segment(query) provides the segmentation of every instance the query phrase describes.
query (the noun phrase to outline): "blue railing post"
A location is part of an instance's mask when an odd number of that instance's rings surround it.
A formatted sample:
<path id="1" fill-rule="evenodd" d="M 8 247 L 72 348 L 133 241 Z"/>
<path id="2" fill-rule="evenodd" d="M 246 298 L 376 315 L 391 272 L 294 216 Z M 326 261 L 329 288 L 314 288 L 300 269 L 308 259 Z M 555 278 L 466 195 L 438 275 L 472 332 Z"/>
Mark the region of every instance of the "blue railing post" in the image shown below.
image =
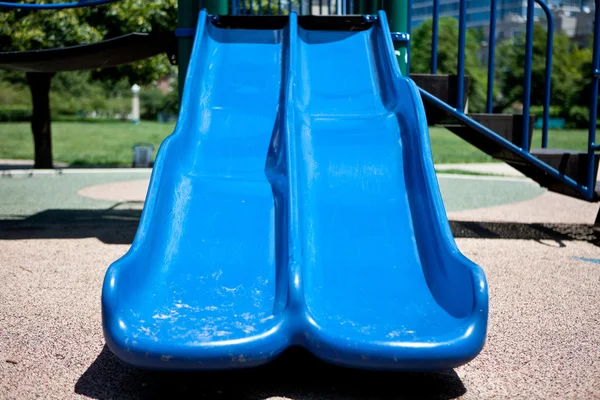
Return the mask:
<path id="1" fill-rule="evenodd" d="M 552 57 L 554 23 L 552 13 L 546 3 L 541 0 L 535 0 L 536 3 L 540 5 L 546 15 L 547 23 L 546 61 L 545 70 L 545 86 L 543 114 L 542 141 L 542 148 L 547 148 L 548 144 L 549 115 L 550 109 L 551 87 Z"/>
<path id="2" fill-rule="evenodd" d="M 438 40 L 439 13 L 439 0 L 433 0 L 433 8 L 432 31 L 431 54 L 431 65 L 430 69 L 432 74 L 437 74 L 437 62 Z"/>
<path id="3" fill-rule="evenodd" d="M 523 108 L 522 142 L 520 147 L 525 151 L 529 152 L 529 136 L 530 120 L 529 122 L 530 110 L 531 89 L 532 69 L 533 43 L 534 17 L 534 0 L 527 0 L 527 11 L 526 34 L 525 62 Z"/>
<path id="4" fill-rule="evenodd" d="M 457 99 L 456 110 L 464 114 L 464 82 L 465 56 L 466 36 L 466 32 L 467 0 L 460 0 L 459 22 L 458 51 L 457 78 Z"/>
<path id="5" fill-rule="evenodd" d="M 492 113 L 493 109 L 493 94 L 495 67 L 495 51 L 496 37 L 495 39 L 496 31 L 496 0 L 491 0 L 490 11 L 490 22 L 488 44 L 488 66 L 487 87 L 486 113 Z"/>
<path id="6" fill-rule="evenodd" d="M 590 113 L 588 137 L 587 193 L 590 200 L 594 197 L 596 181 L 595 170 L 595 152 L 598 148 L 596 141 L 596 127 L 598 100 L 598 94 L 600 74 L 600 0 L 595 0 L 595 14 L 594 35 L 592 65 L 592 83 L 591 90 Z"/>

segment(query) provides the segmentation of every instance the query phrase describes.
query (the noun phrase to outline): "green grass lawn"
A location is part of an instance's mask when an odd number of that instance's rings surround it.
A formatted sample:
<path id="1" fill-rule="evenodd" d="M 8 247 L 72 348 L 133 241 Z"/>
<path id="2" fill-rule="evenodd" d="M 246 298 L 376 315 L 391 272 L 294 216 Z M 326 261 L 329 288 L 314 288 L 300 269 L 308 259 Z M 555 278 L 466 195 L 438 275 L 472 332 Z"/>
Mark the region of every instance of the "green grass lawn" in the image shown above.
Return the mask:
<path id="1" fill-rule="evenodd" d="M 165 137 L 172 133 L 175 124 L 165 124 L 144 121 L 136 125 L 129 122 L 116 122 L 52 122 L 52 141 L 54 160 L 76 165 L 131 166 L 133 159 L 133 153 L 132 146 L 137 143 L 152 143 L 155 147 L 155 154 L 158 147 Z M 0 159 L 33 159 L 33 141 L 29 123 L 0 123 Z"/>
<path id="2" fill-rule="evenodd" d="M 154 143 L 156 151 L 164 138 L 174 131 L 174 124 L 165 124 L 144 121 L 137 125 L 125 122 L 56 122 L 52 124 L 54 160 L 77 165 L 131 166 L 133 154 L 132 145 L 141 142 Z M 443 128 L 430 128 L 432 148 L 435 163 L 461 163 L 494 162 L 495 160 Z M 29 123 L 0 123 L 0 159 L 33 159 L 33 144 Z M 587 145 L 587 130 L 553 130 L 549 136 L 549 147 L 585 150 Z M 532 148 L 539 148 L 541 141 L 541 131 L 535 131 Z"/>
<path id="3" fill-rule="evenodd" d="M 468 163 L 491 162 L 499 162 L 443 128 L 433 127 L 430 132 L 432 151 L 435 163 Z M 549 147 L 585 151 L 587 150 L 587 142 L 588 130 L 568 130 L 549 130 Z M 532 148 L 541 148 L 541 130 L 535 130 L 532 141 Z"/>

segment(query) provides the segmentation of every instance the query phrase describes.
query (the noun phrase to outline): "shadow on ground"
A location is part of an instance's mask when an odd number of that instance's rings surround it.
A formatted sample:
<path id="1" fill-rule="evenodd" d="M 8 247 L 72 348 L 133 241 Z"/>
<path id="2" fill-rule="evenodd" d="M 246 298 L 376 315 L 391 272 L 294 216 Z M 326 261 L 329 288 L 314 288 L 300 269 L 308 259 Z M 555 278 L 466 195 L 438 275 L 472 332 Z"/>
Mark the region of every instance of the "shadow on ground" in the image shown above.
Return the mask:
<path id="1" fill-rule="evenodd" d="M 131 244 L 135 236 L 141 215 L 141 209 L 119 209 L 111 208 L 107 209 L 82 210 L 78 209 L 56 209 L 46 210 L 23 219 L 12 218 L 8 216 L 0 216 L 0 240 L 41 239 L 73 239 L 95 237 L 107 244 Z"/>
<path id="2" fill-rule="evenodd" d="M 95 237 L 107 244 L 132 244 L 140 219 L 142 202 L 128 202 L 128 209 L 120 209 L 116 207 L 103 210 L 91 210 L 57 209 L 47 210 L 20 220 L 10 216 L 0 216 L 0 240 L 39 239 L 69 239 Z M 493 222 L 450 221 L 450 226 L 455 237 L 461 238 L 508 239 L 545 240 L 551 240 L 563 245 L 567 241 L 585 241 L 600 247 L 600 232 L 594 230 L 593 225 L 571 224 Z"/>
<path id="3" fill-rule="evenodd" d="M 451 399 L 462 395 L 467 391 L 454 369 L 435 373 L 410 373 L 363 371 L 332 366 L 319 360 L 301 348 L 291 348 L 273 362 L 257 368 L 233 371 L 213 372 L 164 372 L 140 370 L 124 364 L 105 346 L 100 354 L 75 385 L 75 393 L 99 399 L 118 398 L 175 398 L 264 399 L 278 396 L 296 399 L 318 399 L 322 400 L 345 399 L 401 399 L 408 398 Z"/>
<path id="4" fill-rule="evenodd" d="M 557 242 L 562 248 L 565 241 L 584 241 L 600 247 L 600 232 L 594 230 L 593 225 L 571 224 L 529 223 L 495 222 L 450 221 L 451 228 L 453 233 L 456 238 L 510 239 L 520 239 L 541 241 L 542 240 L 549 240 Z"/>

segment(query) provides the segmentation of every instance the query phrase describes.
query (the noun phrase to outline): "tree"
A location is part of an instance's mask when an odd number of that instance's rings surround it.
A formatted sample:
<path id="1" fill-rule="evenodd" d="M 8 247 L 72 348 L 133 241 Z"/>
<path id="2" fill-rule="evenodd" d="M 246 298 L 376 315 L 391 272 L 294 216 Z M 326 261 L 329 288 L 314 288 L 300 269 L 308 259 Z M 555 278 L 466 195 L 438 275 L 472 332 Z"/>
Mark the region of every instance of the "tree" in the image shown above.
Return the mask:
<path id="1" fill-rule="evenodd" d="M 480 50 L 480 32 L 467 30 L 465 54 L 465 75 L 470 76 L 469 109 L 478 112 L 483 110 L 485 106 L 486 93 L 485 89 L 486 79 L 485 71 L 479 60 L 478 54 Z M 438 32 L 437 73 L 442 74 L 457 74 L 458 49 L 458 21 L 451 17 L 443 17 L 439 19 Z M 432 30 L 432 19 L 425 21 L 413 30 L 411 36 L 411 72 L 418 73 L 430 73 Z"/>
<path id="2" fill-rule="evenodd" d="M 35 11 L 24 9 L 12 10 L 0 13 L 0 51 L 17 51 L 64 47 L 93 42 L 131 32 L 146 32 L 176 29 L 176 0 L 154 0 L 150 2 L 142 0 L 124 0 L 99 7 L 89 7 L 61 10 L 45 10 Z M 53 168 L 52 156 L 49 89 L 53 74 L 27 72 L 26 79 L 31 91 L 33 108 L 32 125 L 35 153 L 34 168 Z M 165 57 L 155 57 L 151 59 L 133 63 L 129 65 L 94 72 L 94 78 L 115 81 L 125 75 L 131 82 L 146 84 L 155 80 L 168 73 L 169 65 Z"/>
<path id="3" fill-rule="evenodd" d="M 585 65 L 592 58 L 590 49 L 581 49 L 563 33 L 555 33 L 552 54 L 552 67 L 550 96 L 552 104 L 561 106 L 563 115 L 567 116 L 569 109 L 577 105 L 584 106 L 589 103 L 589 91 L 587 92 L 588 96 L 581 96 L 590 80 L 591 67 L 586 69 Z M 503 106 L 506 107 L 513 103 L 523 101 L 524 85 L 525 49 L 525 35 L 523 34 L 513 39 L 505 41 L 498 46 L 496 56 L 498 63 L 498 79 L 503 97 Z M 530 105 L 543 105 L 545 93 L 545 73 L 547 32 L 542 24 L 535 22 L 534 29 Z"/>

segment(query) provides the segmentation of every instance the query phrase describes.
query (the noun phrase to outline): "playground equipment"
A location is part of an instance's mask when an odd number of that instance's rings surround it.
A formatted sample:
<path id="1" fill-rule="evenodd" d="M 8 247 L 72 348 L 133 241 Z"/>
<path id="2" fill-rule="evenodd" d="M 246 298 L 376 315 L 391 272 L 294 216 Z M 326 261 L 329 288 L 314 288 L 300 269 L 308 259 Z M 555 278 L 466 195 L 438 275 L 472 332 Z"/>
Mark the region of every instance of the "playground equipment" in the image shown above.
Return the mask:
<path id="1" fill-rule="evenodd" d="M 281 7 L 290 3 L 272 0 L 280 16 L 253 15 L 263 11 L 251 1 L 208 1 L 209 13 L 199 10 L 195 1 L 180 1 L 177 56 L 183 93 L 180 117 L 174 134 L 166 139 L 159 150 L 138 232 L 129 253 L 109 267 L 103 290 L 103 320 L 107 344 L 123 361 L 143 367 L 173 369 L 208 369 L 248 367 L 267 362 L 289 346 L 300 345 L 329 362 L 366 368 L 424 370 L 454 367 L 471 360 L 483 346 L 487 320 L 487 289 L 482 271 L 459 253 L 452 238 L 437 185 L 428 143 L 427 125 L 442 125 L 485 152 L 512 165 L 550 190 L 589 201 L 600 200 L 595 187 L 598 163 L 595 127 L 600 63 L 600 23 L 595 26 L 592 91 L 588 151 L 547 150 L 549 96 L 545 103 L 542 150 L 531 150 L 532 123 L 529 108 L 534 0 L 528 0 L 525 95 L 523 116 L 491 115 L 492 63 L 488 74 L 488 114 L 465 114 L 464 107 L 469 80 L 464 73 L 466 25 L 466 0 L 460 1 L 457 77 L 436 75 L 436 56 L 439 1 L 435 0 L 431 75 L 409 75 L 410 5 L 408 1 L 383 1 L 390 14 L 372 12 L 373 1 L 355 1 L 335 10 L 341 16 L 299 16 Z M 41 52 L 0 54 L 0 66 L 24 70 L 30 69 L 17 57 L 39 57 Z M 550 34 L 545 91 L 549 94 L 551 45 Z M 41 54 L 60 58 L 68 48 Z M 488 48 L 493 61 L 494 34 Z M 490 29 L 492 34 L 496 15 L 492 12 Z M 596 0 L 596 21 L 600 14 Z"/>
<path id="2" fill-rule="evenodd" d="M 333 363 L 381 369 L 434 369 L 454 367 L 471 360 L 484 344 L 487 315 L 487 291 L 483 271 L 460 254 L 454 244 L 440 196 L 429 148 L 425 115 L 416 86 L 400 74 L 384 12 L 366 22 L 362 17 L 280 17 L 261 22 L 261 29 L 248 29 L 249 17 L 211 17 L 201 11 L 182 102 L 182 112 L 175 131 L 160 147 L 138 233 L 128 254 L 108 269 L 103 292 L 103 319 L 108 347 L 126 362 L 144 367 L 206 369 L 256 366 L 271 359 L 291 345 L 304 346 L 318 356 Z M 253 80 L 235 72 L 240 69 L 256 76 Z"/>

